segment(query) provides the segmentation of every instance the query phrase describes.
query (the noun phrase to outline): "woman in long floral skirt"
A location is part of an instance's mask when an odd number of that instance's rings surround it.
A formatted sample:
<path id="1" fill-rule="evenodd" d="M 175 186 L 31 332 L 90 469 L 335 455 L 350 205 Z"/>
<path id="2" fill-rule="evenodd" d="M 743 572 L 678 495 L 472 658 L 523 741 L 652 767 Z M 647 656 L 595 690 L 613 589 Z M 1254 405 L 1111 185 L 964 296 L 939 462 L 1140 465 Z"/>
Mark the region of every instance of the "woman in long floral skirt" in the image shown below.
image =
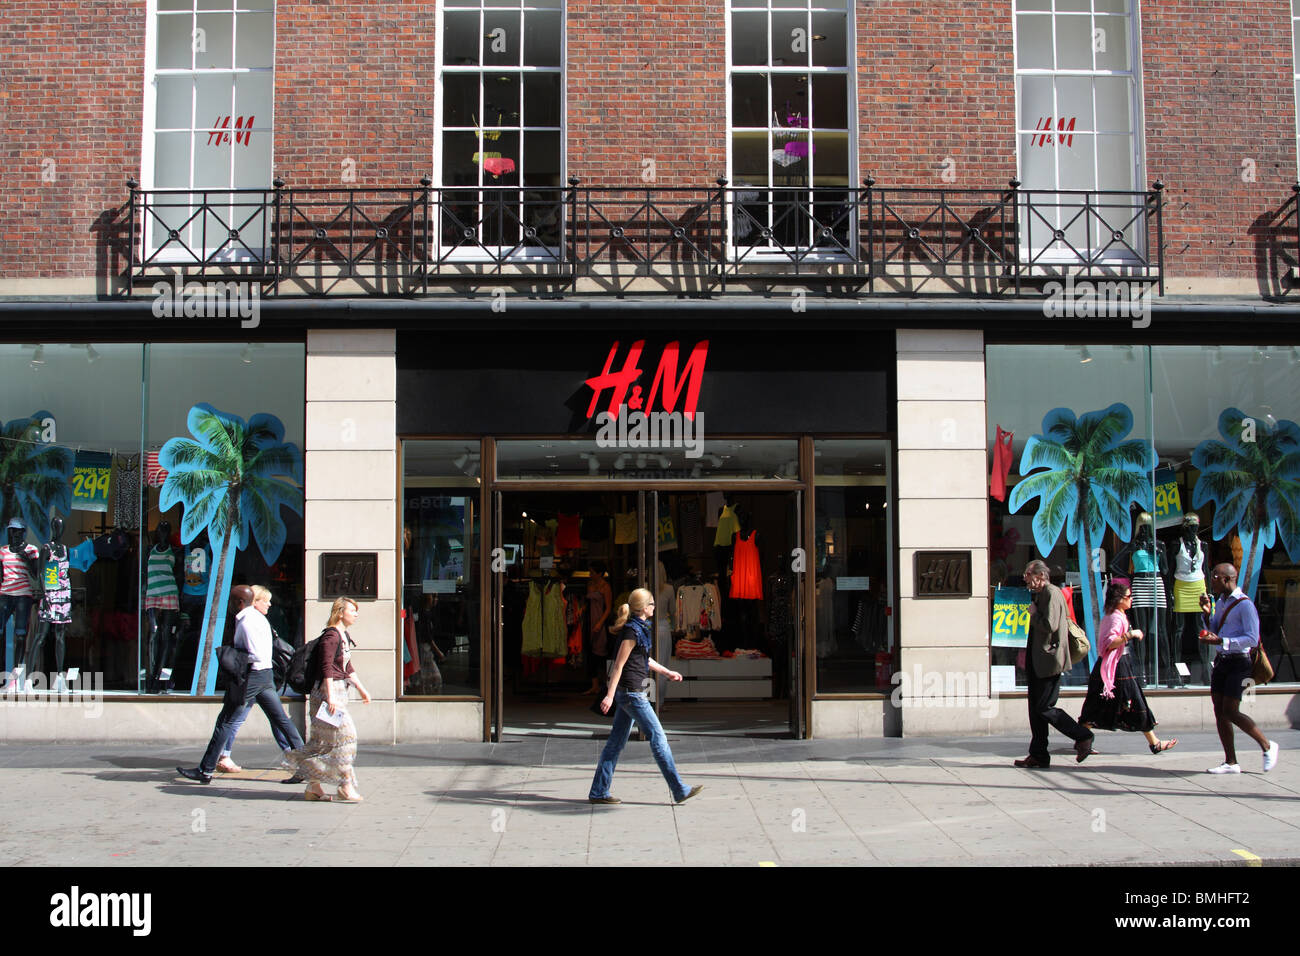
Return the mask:
<path id="1" fill-rule="evenodd" d="M 333 603 L 328 622 L 316 650 L 312 668 L 319 677 L 310 694 L 311 740 L 302 748 L 285 754 L 284 766 L 308 781 L 304 797 L 310 801 L 361 802 L 353 767 L 357 746 L 356 729 L 347 707 L 349 683 L 355 687 L 366 704 L 371 698 L 351 664 L 350 651 L 355 645 L 348 632 L 358 617 L 357 603 L 342 596 Z M 322 783 L 337 786 L 337 793 L 332 797 L 323 792 Z M 322 711 L 339 720 L 337 726 L 322 718 Z"/>
<path id="2" fill-rule="evenodd" d="M 1153 754 L 1158 754 L 1175 746 L 1178 739 L 1160 740 L 1153 731 L 1157 722 L 1146 701 L 1127 654 L 1127 646 L 1130 641 L 1144 639 L 1142 631 L 1130 628 L 1126 612 L 1133 602 L 1128 584 L 1117 581 L 1108 586 L 1105 601 L 1105 614 L 1100 625 L 1097 644 L 1099 656 L 1090 676 L 1088 691 L 1079 719 L 1080 724 L 1097 729 L 1143 733 Z"/>

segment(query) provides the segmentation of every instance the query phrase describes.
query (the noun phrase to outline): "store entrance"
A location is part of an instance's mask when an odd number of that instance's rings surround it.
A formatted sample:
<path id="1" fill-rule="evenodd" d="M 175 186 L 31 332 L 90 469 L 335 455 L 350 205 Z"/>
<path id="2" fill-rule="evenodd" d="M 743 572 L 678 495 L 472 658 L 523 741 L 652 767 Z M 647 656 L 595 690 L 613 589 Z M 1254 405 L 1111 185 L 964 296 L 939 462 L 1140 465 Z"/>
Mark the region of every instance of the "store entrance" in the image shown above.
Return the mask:
<path id="1" fill-rule="evenodd" d="M 494 737 L 534 734 L 599 738 L 607 733 L 611 719 L 598 713 L 608 659 L 619 641 L 607 631 L 633 589 L 644 586 L 655 595 L 655 659 L 684 676 L 680 683 L 659 677 L 648 690 L 669 734 L 786 737 L 799 734 L 800 552 L 801 499 L 798 492 L 529 490 L 497 492 L 495 512 L 499 546 L 494 663 Z"/>

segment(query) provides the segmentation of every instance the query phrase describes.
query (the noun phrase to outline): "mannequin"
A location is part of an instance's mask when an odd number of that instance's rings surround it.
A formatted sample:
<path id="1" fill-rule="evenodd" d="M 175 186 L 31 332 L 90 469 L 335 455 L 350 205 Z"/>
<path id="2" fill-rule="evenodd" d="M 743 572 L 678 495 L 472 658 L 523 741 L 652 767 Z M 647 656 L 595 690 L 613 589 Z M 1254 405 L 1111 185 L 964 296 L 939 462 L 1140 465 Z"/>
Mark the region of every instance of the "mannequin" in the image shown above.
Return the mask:
<path id="1" fill-rule="evenodd" d="M 176 653 L 180 587 L 183 581 L 184 566 L 170 545 L 171 524 L 164 520 L 159 523 L 154 532 L 154 544 L 148 553 L 146 568 L 146 586 L 144 607 L 149 619 L 149 648 L 146 690 L 151 693 L 166 692 L 173 689 L 172 670 Z"/>
<path id="2" fill-rule="evenodd" d="M 1200 528 L 1199 517 L 1194 513 L 1187 513 L 1184 518 L 1177 549 L 1175 553 L 1174 606 L 1175 625 L 1173 631 L 1175 646 L 1180 652 L 1190 632 L 1191 640 L 1197 645 L 1201 668 L 1201 681 L 1208 685 L 1210 674 L 1210 644 L 1197 640 L 1201 625 L 1200 596 L 1206 593 L 1206 550 L 1198 536 Z"/>
<path id="3" fill-rule="evenodd" d="M 1112 569 L 1125 567 L 1120 560 L 1131 554 L 1131 580 L 1132 604 L 1129 614 L 1135 628 L 1142 630 L 1149 637 L 1150 657 L 1139 670 L 1140 678 L 1146 682 L 1164 682 L 1172 686 L 1178 686 L 1178 676 L 1171 663 L 1172 636 L 1168 621 L 1168 604 L 1165 582 L 1169 569 L 1164 547 L 1155 537 L 1154 520 L 1148 512 L 1141 512 L 1137 519 L 1137 530 L 1133 542 L 1117 556 Z"/>
<path id="4" fill-rule="evenodd" d="M 34 599 L 34 583 L 36 576 L 37 549 L 25 543 L 26 527 L 20 519 L 13 518 L 6 529 L 7 543 L 0 551 L 0 633 L 1 643 L 9 618 L 13 618 L 15 636 L 13 662 L 15 670 L 19 670 L 23 662 L 31 610 Z"/>
<path id="5" fill-rule="evenodd" d="M 51 519 L 51 539 L 40 547 L 38 563 L 41 592 L 37 615 L 37 628 L 26 655 L 25 672 L 28 677 L 43 666 L 43 648 L 50 631 L 55 631 L 56 680 L 49 684 L 52 690 L 62 690 L 64 685 L 66 633 L 71 614 L 71 592 L 69 580 L 69 552 L 61 540 L 64 528 L 63 518 L 55 517 Z"/>

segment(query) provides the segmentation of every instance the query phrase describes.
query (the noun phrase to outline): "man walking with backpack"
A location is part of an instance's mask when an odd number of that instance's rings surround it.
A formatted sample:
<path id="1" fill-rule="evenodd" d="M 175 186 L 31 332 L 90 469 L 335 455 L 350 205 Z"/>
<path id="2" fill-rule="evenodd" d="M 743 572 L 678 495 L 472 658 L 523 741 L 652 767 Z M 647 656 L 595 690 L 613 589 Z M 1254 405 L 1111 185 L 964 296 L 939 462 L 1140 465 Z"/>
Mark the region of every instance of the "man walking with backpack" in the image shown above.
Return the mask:
<path id="1" fill-rule="evenodd" d="M 249 668 L 246 680 L 242 686 L 232 685 L 228 689 L 209 744 L 198 768 L 176 767 L 181 776 L 202 784 L 209 784 L 223 749 L 229 749 L 238 730 L 254 703 L 259 705 L 269 720 L 274 738 L 283 751 L 302 748 L 304 741 L 285 713 L 274 685 L 273 670 L 273 637 L 266 614 L 271 604 L 271 593 L 266 587 L 238 585 L 231 589 L 231 603 L 236 611 L 236 629 L 231 641 L 234 647 L 247 653 Z"/>

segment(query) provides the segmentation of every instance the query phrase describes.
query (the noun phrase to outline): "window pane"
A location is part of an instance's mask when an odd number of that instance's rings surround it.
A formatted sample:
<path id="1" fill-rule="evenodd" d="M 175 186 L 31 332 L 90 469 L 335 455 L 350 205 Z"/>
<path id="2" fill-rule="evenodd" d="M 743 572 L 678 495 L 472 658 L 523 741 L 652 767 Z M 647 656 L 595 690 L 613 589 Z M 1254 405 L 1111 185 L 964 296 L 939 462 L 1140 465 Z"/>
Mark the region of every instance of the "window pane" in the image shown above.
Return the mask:
<path id="1" fill-rule="evenodd" d="M 813 99 L 812 124 L 818 128 L 848 129 L 848 77 L 842 74 L 820 75 L 812 77 L 813 89 Z"/>
<path id="2" fill-rule="evenodd" d="M 1051 0 L 1016 0 L 1015 7 L 1017 11 L 1051 11 Z"/>
<path id="3" fill-rule="evenodd" d="M 519 73 L 484 74 L 484 99 L 485 103 L 484 116 L 479 118 L 484 126 L 518 127 L 520 120 L 520 102 L 521 86 Z"/>
<path id="4" fill-rule="evenodd" d="M 746 133 L 734 133 L 732 137 L 732 167 L 735 181 L 733 185 L 738 187 L 743 185 L 764 186 L 768 185 L 768 134 L 764 132 L 750 132 Z"/>
<path id="5" fill-rule="evenodd" d="M 198 75 L 195 80 L 196 92 L 196 128 L 212 130 L 220 129 L 225 121 L 230 120 L 226 127 L 233 126 L 232 108 L 233 78 L 230 73 Z"/>
<path id="6" fill-rule="evenodd" d="M 1090 11 L 1090 0 L 1056 0 L 1056 8 L 1057 12 L 1086 12 Z"/>
<path id="7" fill-rule="evenodd" d="M 238 16 L 237 27 L 238 33 L 235 66 L 241 68 L 271 68 L 274 63 L 274 17 L 269 14 L 242 14 Z"/>
<path id="8" fill-rule="evenodd" d="M 159 11 L 193 10 L 193 3 L 189 0 L 159 0 L 158 5 Z"/>
<path id="9" fill-rule="evenodd" d="M 749 65 L 768 65 L 767 13 L 735 12 L 732 16 L 732 64 L 740 66 Z"/>
<path id="10" fill-rule="evenodd" d="M 518 66 L 521 62 L 520 14 L 513 12 L 486 12 L 484 16 L 483 56 L 486 65 L 507 65 Z"/>
<path id="11" fill-rule="evenodd" d="M 480 74 L 474 73 L 445 72 L 443 76 L 444 104 L 443 126 L 448 127 L 466 127 L 475 126 L 479 108 Z"/>
<path id="12" fill-rule="evenodd" d="M 1093 38 L 1093 44 L 1096 56 L 1096 69 L 1103 70 L 1127 71 L 1132 68 L 1129 55 L 1130 45 L 1128 30 L 1129 21 L 1127 17 L 1107 16 L 1097 16 L 1095 20 L 1095 32 Z"/>
<path id="13" fill-rule="evenodd" d="M 270 187 L 272 138 L 271 132 L 267 131 L 245 133 L 244 142 L 232 145 L 234 156 L 234 178 L 233 185 L 237 188 L 261 188 Z"/>
<path id="14" fill-rule="evenodd" d="M 769 113 L 767 107 L 767 80 L 759 74 L 734 74 L 732 78 L 732 126 L 737 127 L 767 127 L 769 123 Z"/>
<path id="15" fill-rule="evenodd" d="M 848 186 L 849 166 L 849 148 L 848 135 L 844 133 L 816 133 L 813 137 L 813 165 L 815 176 L 813 186 Z"/>
<path id="16" fill-rule="evenodd" d="M 1067 128 L 1074 119 L 1076 129 L 1090 131 L 1095 129 L 1092 98 L 1093 80 L 1086 77 L 1061 77 L 1056 80 L 1057 95 L 1058 119 L 1064 118 Z"/>
<path id="17" fill-rule="evenodd" d="M 443 37 L 443 64 L 448 65 L 479 65 L 480 43 L 480 14 L 476 12 L 449 11 L 444 14 Z"/>
<path id="18" fill-rule="evenodd" d="M 813 13 L 812 18 L 813 35 L 812 42 L 813 66 L 842 67 L 847 65 L 848 46 L 847 41 L 847 15 L 840 13 Z"/>
<path id="19" fill-rule="evenodd" d="M 1097 113 L 1097 129 L 1130 132 L 1134 129 L 1131 112 L 1132 102 L 1132 85 L 1129 77 L 1099 77 L 1095 80 Z"/>
<path id="20" fill-rule="evenodd" d="M 194 134 L 194 175 L 193 186 L 205 188 L 229 188 L 231 173 L 231 148 L 233 141 L 233 130 L 224 131 L 200 132 Z"/>
<path id="21" fill-rule="evenodd" d="M 1092 38 L 1090 18 L 1086 16 L 1056 16 L 1056 70 L 1089 70 L 1093 68 Z"/>
<path id="22" fill-rule="evenodd" d="M 195 37 L 194 43 L 195 49 L 194 57 L 195 69 L 230 69 L 233 65 L 233 14 L 201 14 L 196 17 L 196 29 L 203 31 Z"/>
<path id="23" fill-rule="evenodd" d="M 193 88 L 194 84 L 192 76 L 159 76 L 156 82 L 156 129 L 191 129 Z"/>
<path id="24" fill-rule="evenodd" d="M 1134 145 L 1130 136 L 1097 136 L 1099 180 L 1098 185 L 1099 189 L 1130 191 L 1137 191 L 1137 186 L 1133 179 Z M 1117 210 L 1107 218 L 1117 225 L 1127 222 L 1131 215 L 1126 215 L 1121 218 Z"/>
<path id="25" fill-rule="evenodd" d="M 807 128 L 809 121 L 808 74 L 783 74 L 773 74 L 772 81 L 772 96 L 773 108 L 781 125 L 796 128 Z"/>
<path id="26" fill-rule="evenodd" d="M 157 59 L 157 69 L 190 69 L 192 64 L 193 28 L 193 17 L 185 15 L 158 16 Z"/>
<path id="27" fill-rule="evenodd" d="M 443 152 L 442 156 L 443 172 L 443 183 L 448 186 L 473 186 L 478 184 L 478 163 L 474 158 L 480 151 L 478 136 L 471 132 L 448 132 L 443 134 Z"/>
<path id="28" fill-rule="evenodd" d="M 1017 56 L 1019 69 L 1052 69 L 1054 65 L 1052 43 L 1052 20 L 1051 16 L 1031 15 L 1017 17 Z"/>
<path id="29" fill-rule="evenodd" d="M 1030 133 L 1021 135 L 1021 181 L 1024 189 L 1053 189 L 1057 188 L 1055 166 L 1054 138 L 1045 133 Z M 1031 224 L 1035 233 L 1045 227 L 1036 219 Z"/>
<path id="30" fill-rule="evenodd" d="M 173 133 L 158 133 L 155 137 L 155 157 L 154 184 L 156 188 L 182 188 L 190 185 L 190 160 L 191 134 L 187 132 L 175 132 Z"/>
<path id="31" fill-rule="evenodd" d="M 525 134 L 524 143 L 524 155 L 526 163 L 524 179 L 524 186 L 552 186 L 557 187 L 561 185 L 561 134 L 557 132 L 530 132 Z"/>
<path id="32" fill-rule="evenodd" d="M 809 32 L 808 18 L 806 14 L 774 13 L 771 18 L 773 66 L 807 66 L 810 61 L 809 48 L 812 42 Z"/>
<path id="33" fill-rule="evenodd" d="M 1058 157 L 1061 180 L 1060 184 L 1062 189 L 1090 189 L 1096 186 L 1094 166 L 1095 137 L 1088 135 L 1072 134 L 1067 132 L 1057 134 Z"/>
<path id="34" fill-rule="evenodd" d="M 1045 76 L 1023 76 L 1018 79 L 1020 96 L 1019 101 L 1020 116 L 1018 121 L 1021 131 L 1039 129 L 1047 122 L 1055 123 L 1052 78 Z"/>
<path id="35" fill-rule="evenodd" d="M 525 74 L 524 79 L 524 99 L 525 125 L 559 127 L 561 123 L 562 89 L 561 73 L 541 73 L 539 74 Z"/>
<path id="36" fill-rule="evenodd" d="M 561 66 L 562 38 L 562 18 L 560 13 L 547 11 L 537 12 L 525 12 L 525 31 L 524 64 L 531 66 Z"/>
<path id="37" fill-rule="evenodd" d="M 236 75 L 234 79 L 235 93 L 235 114 L 243 118 L 246 124 L 255 118 L 259 126 L 269 129 L 272 117 L 274 77 L 269 71 Z"/>

